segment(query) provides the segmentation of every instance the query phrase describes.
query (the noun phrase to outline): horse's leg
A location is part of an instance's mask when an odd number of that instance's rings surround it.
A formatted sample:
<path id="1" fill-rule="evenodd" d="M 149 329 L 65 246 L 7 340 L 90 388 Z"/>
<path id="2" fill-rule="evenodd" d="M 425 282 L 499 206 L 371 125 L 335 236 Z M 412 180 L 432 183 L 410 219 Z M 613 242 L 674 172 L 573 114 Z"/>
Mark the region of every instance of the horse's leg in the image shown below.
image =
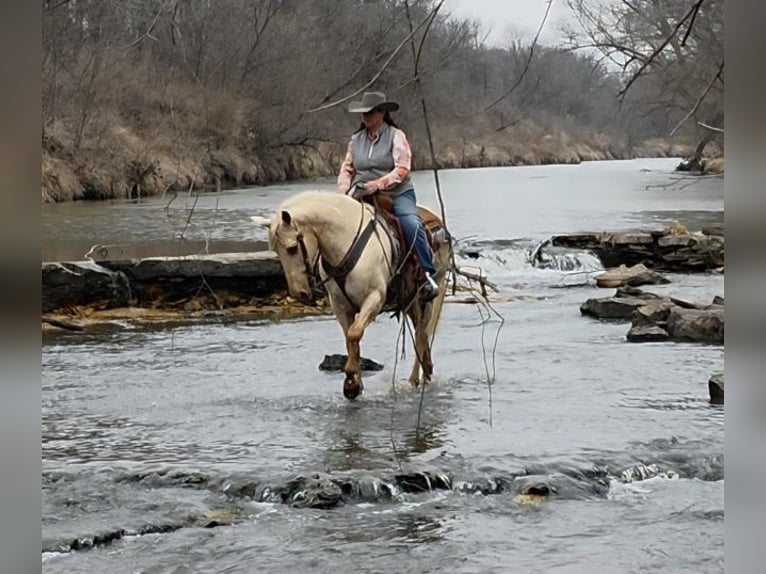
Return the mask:
<path id="1" fill-rule="evenodd" d="M 363 388 L 360 364 L 360 343 L 366 328 L 379 313 L 384 301 L 382 294 L 378 291 L 373 291 L 364 301 L 353 322 L 349 327 L 346 336 L 348 358 L 345 367 L 346 377 L 343 388 L 344 396 L 349 399 L 353 399 L 357 397 Z"/>
<path id="2" fill-rule="evenodd" d="M 430 382 L 433 374 L 432 347 L 442 311 L 447 289 L 447 272 L 450 253 L 449 246 L 442 244 L 434 253 L 437 270 L 437 279 L 439 290 L 438 296 L 426 303 L 421 305 L 420 321 L 416 330 L 416 334 L 419 328 L 422 335 L 421 343 L 422 347 L 421 364 L 423 371 L 423 382 Z"/>
<path id="3" fill-rule="evenodd" d="M 428 347 L 428 339 L 426 331 L 424 327 L 426 323 L 425 319 L 423 302 L 415 301 L 409 311 L 408 315 L 414 327 L 414 338 L 413 343 L 415 354 L 412 370 L 409 379 L 410 383 L 416 387 L 420 384 L 420 370 L 422 366 L 426 375 L 426 367 L 430 361 L 430 353 Z"/>

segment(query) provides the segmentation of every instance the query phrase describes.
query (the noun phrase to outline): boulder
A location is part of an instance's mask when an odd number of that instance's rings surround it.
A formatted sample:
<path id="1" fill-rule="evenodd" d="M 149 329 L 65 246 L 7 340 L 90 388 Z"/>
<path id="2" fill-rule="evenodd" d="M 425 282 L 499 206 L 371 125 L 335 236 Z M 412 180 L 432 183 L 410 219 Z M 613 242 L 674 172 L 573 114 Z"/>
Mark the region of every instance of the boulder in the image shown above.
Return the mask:
<path id="1" fill-rule="evenodd" d="M 670 337 L 666 329 L 658 325 L 633 325 L 629 331 L 626 337 L 628 341 L 635 342 L 648 342 L 667 341 Z"/>
<path id="2" fill-rule="evenodd" d="M 724 308 L 716 305 L 706 309 L 691 309 L 675 308 L 671 309 L 667 319 L 667 331 L 672 339 L 677 340 L 717 344 L 724 344 Z"/>
<path id="3" fill-rule="evenodd" d="M 599 319 L 631 320 L 631 328 L 625 337 L 632 342 L 661 341 L 669 340 L 698 342 L 716 344 L 724 344 L 724 314 L 723 297 L 714 297 L 712 304 L 695 303 L 672 297 L 665 297 L 633 287 L 628 286 L 619 288 L 613 297 L 589 299 L 580 306 L 581 314 L 592 316 Z"/>
<path id="4" fill-rule="evenodd" d="M 710 397 L 710 402 L 714 404 L 724 404 L 724 373 L 720 372 L 712 375 L 708 382 L 709 393 Z"/>
<path id="5" fill-rule="evenodd" d="M 76 305 L 88 305 L 98 308 L 108 309 L 127 305 L 132 299 L 131 285 L 123 272 L 111 270 L 91 261 L 82 261 L 78 262 L 42 263 L 42 313 L 48 313 Z"/>
<path id="6" fill-rule="evenodd" d="M 654 270 L 681 272 L 698 272 L 721 268 L 724 264 L 724 241 L 723 232 L 714 227 L 706 228 L 704 232 L 689 232 L 682 224 L 676 224 L 666 229 L 652 231 L 644 233 L 639 232 L 617 233 L 608 232 L 596 233 L 582 233 L 554 236 L 545 242 L 543 247 L 574 249 L 589 251 L 596 255 L 605 267 L 631 266 L 643 264 Z"/>
<path id="7" fill-rule="evenodd" d="M 588 299 L 581 305 L 580 310 L 582 314 L 594 317 L 599 319 L 620 320 L 631 320 L 634 310 L 635 310 L 647 304 L 647 302 L 661 299 L 658 295 L 638 289 L 629 287 L 618 289 L 614 297 Z"/>
<path id="8" fill-rule="evenodd" d="M 319 370 L 328 371 L 335 371 L 342 372 L 344 368 L 347 359 L 347 355 L 339 354 L 334 354 L 330 355 L 325 355 L 324 360 L 318 365 Z M 362 371 L 378 371 L 383 370 L 384 366 L 370 359 L 362 357 L 360 361 L 360 366 Z"/>
<path id="9" fill-rule="evenodd" d="M 607 270 L 596 278 L 597 287 L 604 287 L 613 288 L 623 286 L 636 286 L 652 284 L 666 284 L 670 282 L 667 278 L 656 272 L 649 269 L 644 264 L 639 264 L 629 267 L 623 264 L 621 266 Z"/>
<path id="10" fill-rule="evenodd" d="M 286 281 L 278 258 L 273 252 L 249 252 L 118 260 L 42 263 L 42 312 L 48 313 L 77 306 L 85 306 L 95 309 L 110 309 L 129 306 L 140 307 L 176 307 L 199 296 L 213 298 L 216 308 L 247 304 L 255 298 L 271 297 L 286 290 Z"/>
<path id="11" fill-rule="evenodd" d="M 670 310 L 676 306 L 670 299 L 659 299 L 655 301 L 650 301 L 634 310 L 631 319 L 633 327 L 638 327 L 658 325 L 665 326 Z"/>
<path id="12" fill-rule="evenodd" d="M 724 235 L 724 223 L 716 223 L 718 224 L 713 224 L 702 228 L 701 231 L 704 235 L 710 236 L 714 236 L 723 237 Z"/>

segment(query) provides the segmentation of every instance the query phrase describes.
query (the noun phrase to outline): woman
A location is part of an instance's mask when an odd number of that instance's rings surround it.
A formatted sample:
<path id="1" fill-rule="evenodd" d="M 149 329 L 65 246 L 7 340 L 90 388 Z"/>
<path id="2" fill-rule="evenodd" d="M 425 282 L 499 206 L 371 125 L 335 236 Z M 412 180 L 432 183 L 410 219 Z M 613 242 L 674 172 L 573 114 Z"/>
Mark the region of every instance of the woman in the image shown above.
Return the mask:
<path id="1" fill-rule="evenodd" d="M 382 92 L 365 92 L 361 101 L 351 102 L 349 112 L 362 114 L 362 125 L 351 137 L 337 180 L 338 192 L 345 193 L 355 188 L 363 190 L 355 192 L 355 197 L 380 192 L 386 193 L 393 199 L 393 213 L 398 219 L 408 245 L 414 245 L 414 251 L 425 273 L 425 280 L 420 288 L 422 299 L 431 300 L 438 295 L 438 286 L 435 280 L 436 274 L 431 252 L 422 223 L 417 211 L 415 191 L 409 175 L 411 167 L 411 151 L 406 135 L 391 119 L 390 113 L 399 109 L 397 102 L 387 101 Z"/>

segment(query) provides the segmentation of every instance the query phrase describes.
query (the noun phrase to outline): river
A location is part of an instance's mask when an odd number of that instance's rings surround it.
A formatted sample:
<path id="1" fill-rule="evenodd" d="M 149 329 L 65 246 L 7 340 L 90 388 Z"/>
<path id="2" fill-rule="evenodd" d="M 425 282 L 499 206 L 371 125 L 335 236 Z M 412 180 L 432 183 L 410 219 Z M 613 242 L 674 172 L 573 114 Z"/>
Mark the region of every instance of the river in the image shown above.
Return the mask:
<path id="1" fill-rule="evenodd" d="M 601 322 L 580 316 L 579 305 L 588 298 L 612 294 L 594 287 L 591 273 L 599 262 L 580 254 L 572 272 L 535 269 L 526 264 L 526 251 L 553 233 L 662 227 L 677 219 L 692 229 L 723 220 L 723 180 L 670 181 L 676 159 L 651 159 L 580 164 L 444 171 L 439 173 L 450 232 L 482 255 L 478 259 L 458 257 L 460 265 L 479 267 L 501 288 L 493 306 L 505 320 L 492 353 L 499 322 L 482 325 L 478 307 L 447 300 L 434 347 L 435 380 L 422 394 L 407 387 L 411 352 L 401 359 L 396 347 L 400 324 L 381 316 L 365 334 L 361 353 L 386 365 L 381 372 L 366 373 L 364 397 L 351 403 L 342 398 L 341 375 L 317 370 L 324 354 L 344 352 L 341 332 L 332 317 L 125 329 L 119 333 L 43 335 L 42 357 L 42 567 L 48 573 L 323 572 L 722 572 L 724 557 L 724 410 L 707 402 L 707 379 L 725 366 L 722 346 L 670 343 L 627 343 L 625 323 Z M 266 231 L 253 227 L 250 215 L 267 215 L 287 194 L 333 184 L 322 181 L 239 190 L 209 196 L 43 206 L 43 258 L 73 258 L 90 244 L 164 246 L 187 250 L 261 247 Z M 296 477 L 315 474 L 374 486 L 327 509 L 286 504 L 273 495 Z M 649 290 L 706 303 L 725 292 L 722 274 L 668 275 L 672 282 Z M 531 503 L 515 496 L 523 480 L 536 480 L 553 490 L 546 500 Z M 431 172 L 415 173 L 420 202 L 439 209 Z M 416 493 L 394 477 L 430 470 L 430 487 Z"/>

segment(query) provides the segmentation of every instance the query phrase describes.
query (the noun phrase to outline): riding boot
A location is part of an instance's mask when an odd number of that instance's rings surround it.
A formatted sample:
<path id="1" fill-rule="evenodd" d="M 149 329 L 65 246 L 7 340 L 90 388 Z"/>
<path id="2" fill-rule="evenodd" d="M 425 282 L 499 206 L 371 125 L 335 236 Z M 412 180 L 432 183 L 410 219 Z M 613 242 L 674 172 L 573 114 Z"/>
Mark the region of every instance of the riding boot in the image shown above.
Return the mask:
<path id="1" fill-rule="evenodd" d="M 425 272 L 425 280 L 421 284 L 420 288 L 419 288 L 421 299 L 426 302 L 431 300 L 438 296 L 439 292 L 439 287 L 432 273 Z"/>

